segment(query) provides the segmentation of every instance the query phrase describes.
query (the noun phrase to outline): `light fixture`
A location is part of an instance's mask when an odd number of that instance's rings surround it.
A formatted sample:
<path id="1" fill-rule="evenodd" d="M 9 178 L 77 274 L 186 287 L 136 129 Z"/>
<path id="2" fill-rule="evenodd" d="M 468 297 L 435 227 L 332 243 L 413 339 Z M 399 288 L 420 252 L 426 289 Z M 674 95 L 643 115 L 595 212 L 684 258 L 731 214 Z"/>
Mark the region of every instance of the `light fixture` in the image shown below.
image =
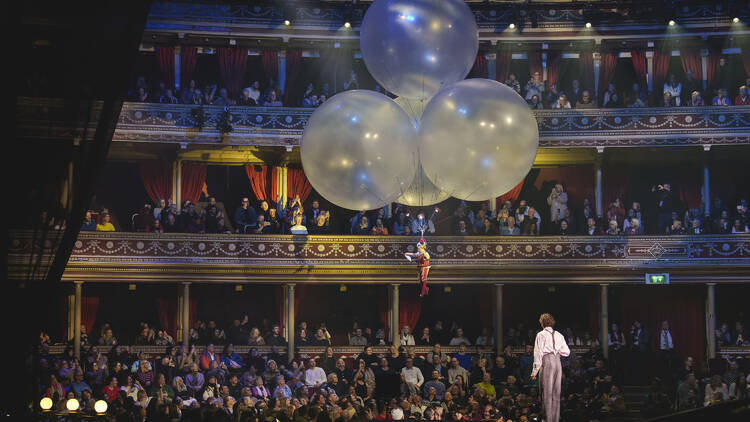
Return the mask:
<path id="1" fill-rule="evenodd" d="M 733 24 L 734 22 L 735 24 L 740 22 L 740 19 L 738 17 L 734 17 L 732 20 Z"/>
<path id="2" fill-rule="evenodd" d="M 289 26 L 291 25 L 291 21 L 287 19 L 285 21 L 284 19 L 284 24 L 285 26 Z"/>
<path id="3" fill-rule="evenodd" d="M 49 411 L 52 407 L 53 403 L 52 399 L 48 397 L 45 397 L 40 400 L 40 408 L 45 411 Z"/>
<path id="4" fill-rule="evenodd" d="M 79 408 L 80 404 L 78 400 L 74 398 L 73 398 L 66 400 L 66 406 L 67 410 L 72 411 L 70 412 L 77 411 Z"/>
<path id="5" fill-rule="evenodd" d="M 677 23 L 673 20 L 669 20 L 668 24 L 669 26 L 673 26 Z"/>
<path id="6" fill-rule="evenodd" d="M 508 27 L 510 28 L 508 29 L 515 29 L 516 27 L 517 26 L 513 23 L 510 23 Z"/>
<path id="7" fill-rule="evenodd" d="M 350 29 L 351 28 L 351 24 L 350 22 L 346 22 L 345 21 L 344 26 L 346 29 Z"/>
<path id="8" fill-rule="evenodd" d="M 585 25 L 586 28 L 591 28 L 592 26 L 591 22 L 586 22 Z"/>
<path id="9" fill-rule="evenodd" d="M 103 400 L 97 400 L 94 405 L 94 410 L 99 414 L 103 414 L 107 412 L 108 406 L 107 402 Z"/>

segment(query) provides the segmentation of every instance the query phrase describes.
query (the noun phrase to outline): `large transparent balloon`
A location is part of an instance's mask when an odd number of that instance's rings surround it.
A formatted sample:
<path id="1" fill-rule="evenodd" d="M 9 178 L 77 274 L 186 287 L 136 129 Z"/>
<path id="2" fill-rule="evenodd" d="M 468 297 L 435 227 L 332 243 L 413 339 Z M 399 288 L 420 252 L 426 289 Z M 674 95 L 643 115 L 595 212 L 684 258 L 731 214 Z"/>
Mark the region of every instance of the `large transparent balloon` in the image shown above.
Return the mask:
<path id="1" fill-rule="evenodd" d="M 395 202 L 411 206 L 423 206 L 432 205 L 443 201 L 449 198 L 450 196 L 434 185 L 425 174 L 420 162 L 418 165 L 417 174 L 409 186 Z M 399 97 L 393 100 L 402 107 L 412 120 L 414 126 L 418 128 L 421 117 L 427 103 L 427 100 L 409 99 L 403 97 Z"/>
<path id="2" fill-rule="evenodd" d="M 305 173 L 311 184 L 321 195 L 334 204 L 353 210 L 365 210 L 378 208 L 393 201 L 409 186 L 416 172 L 416 130 L 406 113 L 388 97 L 373 91 L 353 90 L 336 94 L 315 110 L 308 121 L 301 142 L 301 158 Z"/>
<path id="3" fill-rule="evenodd" d="M 473 66 L 478 50 L 478 30 L 473 14 L 463 0 L 376 0 L 368 9 L 362 22 L 360 34 L 360 46 L 365 63 L 372 76 L 384 87 L 399 96 L 417 99 L 429 99 L 445 85 L 464 79 Z"/>
<path id="4" fill-rule="evenodd" d="M 511 88 L 496 81 L 485 79 L 468 79 L 446 87 L 429 101 L 420 122 L 419 132 L 421 161 L 427 176 L 441 189 L 452 196 L 471 201 L 485 200 L 502 195 L 514 187 L 525 177 L 532 166 L 538 149 L 538 126 L 535 118 L 525 101 Z"/>

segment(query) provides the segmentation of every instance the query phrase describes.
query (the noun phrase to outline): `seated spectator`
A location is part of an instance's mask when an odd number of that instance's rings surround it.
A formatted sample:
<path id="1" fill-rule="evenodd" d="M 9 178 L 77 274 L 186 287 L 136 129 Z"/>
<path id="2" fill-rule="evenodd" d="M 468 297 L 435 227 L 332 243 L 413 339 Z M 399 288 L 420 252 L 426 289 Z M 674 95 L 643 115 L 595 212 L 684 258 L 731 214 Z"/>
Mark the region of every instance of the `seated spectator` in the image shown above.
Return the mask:
<path id="1" fill-rule="evenodd" d="M 509 86 L 513 89 L 518 93 L 520 94 L 521 92 L 521 88 L 520 83 L 515 74 L 511 72 L 508 76 L 508 78 L 504 83 Z"/>
<path id="2" fill-rule="evenodd" d="M 217 85 L 215 84 L 211 84 L 213 85 L 207 85 L 204 87 L 203 94 L 203 104 L 213 104 L 215 98 L 215 94 L 217 89 Z"/>
<path id="3" fill-rule="evenodd" d="M 508 235 L 517 236 L 521 234 L 520 228 L 516 225 L 514 217 L 509 216 L 506 221 L 507 225 L 501 228 L 500 235 Z"/>
<path id="4" fill-rule="evenodd" d="M 568 95 L 569 100 L 574 108 L 575 108 L 578 102 L 582 101 L 582 89 L 580 83 L 577 79 L 571 82 L 571 87 L 565 90 Z"/>
<path id="5" fill-rule="evenodd" d="M 383 222 L 381 218 L 377 218 L 375 225 L 372 228 L 372 235 L 389 235 L 388 230 L 385 226 L 384 228 Z"/>
<path id="6" fill-rule="evenodd" d="M 268 95 L 266 99 L 263 103 L 264 108 L 265 107 L 282 107 L 283 105 L 282 101 L 280 99 L 277 94 L 276 90 L 271 90 Z"/>
<path id="7" fill-rule="evenodd" d="M 318 105 L 323 104 L 327 99 L 327 95 L 323 94 L 320 94 L 318 98 Z"/>
<path id="8" fill-rule="evenodd" d="M 692 92 L 699 92 L 702 88 L 702 82 L 694 77 L 692 70 L 688 69 L 685 73 L 685 80 L 682 86 L 682 90 L 683 104 L 692 105 Z"/>
<path id="9" fill-rule="evenodd" d="M 92 218 L 92 211 L 88 210 L 85 215 L 84 221 L 81 228 L 81 231 L 96 231 L 97 229 L 97 225 L 96 221 Z"/>
<path id="10" fill-rule="evenodd" d="M 450 340 L 449 346 L 459 346 L 462 344 L 467 345 L 471 345 L 471 343 L 469 339 L 464 336 L 464 332 L 462 328 L 456 328 L 456 332 L 455 336 Z"/>
<path id="11" fill-rule="evenodd" d="M 111 222 L 111 216 L 107 213 L 103 213 L 101 216 L 101 221 L 96 227 L 96 231 L 115 231 L 115 227 L 114 226 Z"/>
<path id="12" fill-rule="evenodd" d="M 133 218 L 133 229 L 137 232 L 150 232 L 154 221 L 153 214 L 150 204 L 145 204 L 141 210 Z"/>
<path id="13" fill-rule="evenodd" d="M 569 232 L 568 225 L 568 220 L 564 219 L 560 221 L 559 226 L 559 230 L 557 234 L 561 236 L 566 236 L 571 234 L 573 234 Z"/>
<path id="14" fill-rule="evenodd" d="M 525 94 L 526 92 L 525 98 L 528 102 L 535 94 L 540 100 L 544 91 L 544 83 L 539 72 L 534 72 L 524 88 Z"/>
<path id="15" fill-rule="evenodd" d="M 699 91 L 693 91 L 690 98 L 689 103 L 686 105 L 696 107 L 701 106 L 705 106 L 705 103 Z"/>
<path id="16" fill-rule="evenodd" d="M 133 101 L 138 102 L 150 102 L 150 97 L 148 93 L 144 87 L 139 87 L 136 92 L 136 94 L 134 98 L 133 97 Z"/>
<path id="17" fill-rule="evenodd" d="M 211 104 L 215 105 L 224 106 L 229 106 L 233 104 L 233 102 L 229 97 L 228 92 L 226 88 L 220 88 L 218 97 L 214 98 Z"/>
<path id="18" fill-rule="evenodd" d="M 696 218 L 691 221 L 690 229 L 689 227 L 688 233 L 692 235 L 698 235 L 705 234 L 705 230 L 703 229 L 701 221 Z"/>
<path id="19" fill-rule="evenodd" d="M 662 101 L 660 105 L 662 107 L 673 107 L 674 105 L 674 99 L 671 94 L 670 92 L 664 92 Z"/>
<path id="20" fill-rule="evenodd" d="M 729 399 L 729 393 L 726 385 L 723 381 L 721 375 L 713 375 L 709 383 L 706 385 L 703 405 L 707 406 L 720 403 Z"/>
<path id="21" fill-rule="evenodd" d="M 294 218 L 294 224 L 290 228 L 290 233 L 296 235 L 304 235 L 308 234 L 307 228 L 303 223 L 303 214 L 297 214 Z"/>
<path id="22" fill-rule="evenodd" d="M 602 108 L 613 108 L 620 107 L 619 101 L 614 83 L 609 83 L 607 90 L 603 93 Z"/>
<path id="23" fill-rule="evenodd" d="M 260 104 L 260 103 L 259 99 L 261 94 L 259 81 L 254 81 L 250 87 L 246 88 L 249 92 L 249 96 L 256 104 Z"/>
<path id="24" fill-rule="evenodd" d="M 265 220 L 265 215 L 260 213 L 257 217 L 257 226 L 253 229 L 253 233 L 258 234 L 270 234 L 271 230 L 271 223 Z"/>
<path id="25" fill-rule="evenodd" d="M 748 90 L 747 86 L 744 85 L 739 87 L 738 94 L 735 99 L 734 104 L 735 105 L 750 105 L 750 97 L 748 94 Z"/>
<path id="26" fill-rule="evenodd" d="M 622 232 L 620 231 L 616 220 L 611 220 L 609 223 L 608 229 L 606 230 L 604 234 L 607 235 L 622 235 Z"/>
<path id="27" fill-rule="evenodd" d="M 551 84 L 548 91 L 547 92 L 544 97 L 544 102 L 549 105 L 552 106 L 557 100 L 561 92 L 558 91 L 556 84 Z"/>
<path id="28" fill-rule="evenodd" d="M 637 97 L 633 98 L 627 105 L 627 107 L 632 108 L 638 108 L 647 107 L 648 103 L 648 93 L 644 90 L 639 93 Z"/>
<path id="29" fill-rule="evenodd" d="M 552 104 L 552 108 L 555 109 L 570 109 L 571 105 L 567 98 L 566 94 L 562 94 L 558 97 L 556 102 Z"/>
<path id="30" fill-rule="evenodd" d="M 536 94 L 532 96 L 528 102 L 531 109 L 544 109 L 543 103 L 540 101 L 540 97 Z"/>
<path id="31" fill-rule="evenodd" d="M 193 104 L 194 93 L 197 86 L 196 81 L 191 79 L 186 86 L 183 87 L 180 93 L 181 103 L 186 104 Z"/>
<path id="32" fill-rule="evenodd" d="M 527 235 L 539 235 L 540 225 L 540 220 L 536 213 L 535 209 L 532 207 L 528 207 L 528 214 L 524 216 L 519 216 L 522 220 L 521 229 L 522 234 Z"/>
<path id="33" fill-rule="evenodd" d="M 732 227 L 731 233 L 749 233 L 750 231 L 748 225 L 744 223 L 742 219 L 738 218 L 734 220 L 734 223 Z"/>
<path id="34" fill-rule="evenodd" d="M 310 94 L 310 95 L 303 98 L 302 103 L 302 107 L 310 107 L 310 108 L 319 106 L 318 105 L 318 99 L 317 95 L 313 94 Z"/>
<path id="35" fill-rule="evenodd" d="M 159 97 L 159 102 L 163 104 L 177 104 L 179 103 L 179 99 L 175 96 L 172 89 L 166 89 L 164 93 Z"/>
<path id="36" fill-rule="evenodd" d="M 589 91 L 585 89 L 582 93 L 580 101 L 576 103 L 575 108 L 578 109 L 590 109 L 597 108 L 596 101 L 592 99 Z"/>
<path id="37" fill-rule="evenodd" d="M 727 95 L 727 93 L 725 89 L 719 89 L 717 90 L 717 94 L 713 99 L 712 104 L 715 106 L 726 106 L 731 105 L 731 103 Z"/>
<path id="38" fill-rule="evenodd" d="M 669 93 L 673 101 L 674 105 L 680 107 L 681 103 L 682 84 L 679 82 L 674 74 L 670 74 L 669 79 L 664 85 L 663 90 L 664 93 Z"/>
<path id="39" fill-rule="evenodd" d="M 241 202 L 241 206 L 235 211 L 234 219 L 234 223 L 240 233 L 247 233 L 249 229 L 255 228 L 257 223 L 257 216 L 255 211 L 253 207 L 250 207 L 248 198 L 244 197 Z"/>
<path id="40" fill-rule="evenodd" d="M 625 225 L 624 234 L 629 236 L 640 235 L 644 234 L 640 222 L 638 219 L 633 217 L 625 221 Z"/>
<path id="41" fill-rule="evenodd" d="M 255 99 L 251 96 L 251 92 L 252 93 L 250 88 L 247 88 L 243 89 L 242 94 L 238 100 L 237 101 L 237 105 L 242 106 L 253 106 L 257 105 L 257 103 Z"/>

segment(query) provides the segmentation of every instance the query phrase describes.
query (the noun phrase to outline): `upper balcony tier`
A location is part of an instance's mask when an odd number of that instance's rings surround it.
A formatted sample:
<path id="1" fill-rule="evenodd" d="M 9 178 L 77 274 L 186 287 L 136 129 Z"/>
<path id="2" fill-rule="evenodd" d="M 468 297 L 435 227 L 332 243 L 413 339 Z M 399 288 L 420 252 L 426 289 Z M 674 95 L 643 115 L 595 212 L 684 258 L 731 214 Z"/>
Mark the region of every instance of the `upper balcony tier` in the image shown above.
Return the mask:
<path id="1" fill-rule="evenodd" d="M 206 235 L 108 232 L 81 232 L 63 275 L 63 281 L 127 282 L 193 282 L 332 283 L 416 283 L 416 266 L 404 259 L 404 253 L 415 249 L 416 237 L 377 236 Z M 435 283 L 643 283 L 645 274 L 651 272 L 670 272 L 672 283 L 703 283 L 711 281 L 726 283 L 750 281 L 750 235 L 701 236 L 603 237 L 570 236 L 506 237 L 431 237 L 427 239 L 431 258 L 430 282 Z M 50 246 L 29 232 L 15 232 L 10 236 L 8 261 L 10 278 L 24 278 L 32 251 L 44 263 Z"/>
<path id="2" fill-rule="evenodd" d="M 637 108 L 576 110 L 535 110 L 540 132 L 540 147 L 544 148 L 685 146 L 738 145 L 750 144 L 750 106 L 729 106 L 725 107 Z M 203 146 L 297 146 L 313 108 L 232 107 L 228 108 L 233 129 L 229 134 L 221 134 L 217 128 L 225 107 L 157 104 L 128 102 L 123 106 L 113 141 L 125 143 L 176 144 Z M 50 99 L 21 98 L 17 107 L 18 138 L 71 140 L 78 133 L 66 124 L 64 116 L 71 112 L 62 101 Z M 94 117 L 89 125 L 92 134 L 97 121 Z"/>

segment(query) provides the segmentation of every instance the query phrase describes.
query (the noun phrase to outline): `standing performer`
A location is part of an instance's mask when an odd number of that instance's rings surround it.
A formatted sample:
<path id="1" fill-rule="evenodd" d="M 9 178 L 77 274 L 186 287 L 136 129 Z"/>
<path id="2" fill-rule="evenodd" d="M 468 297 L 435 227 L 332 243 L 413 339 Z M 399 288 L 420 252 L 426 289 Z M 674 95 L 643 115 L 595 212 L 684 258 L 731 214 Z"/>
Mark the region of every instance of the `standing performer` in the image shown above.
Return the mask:
<path id="1" fill-rule="evenodd" d="M 405 258 L 411 262 L 413 257 L 417 259 L 418 271 L 418 278 L 422 286 L 420 297 L 423 297 L 428 294 L 429 289 L 427 286 L 427 279 L 430 268 L 430 256 L 426 249 L 426 242 L 423 236 L 417 244 L 417 253 L 405 253 Z"/>
<path id="2" fill-rule="evenodd" d="M 559 422 L 560 412 L 561 384 L 562 369 L 560 360 L 560 356 L 566 357 L 570 355 L 570 350 L 562 334 L 554 330 L 555 321 L 552 315 L 548 313 L 543 313 L 538 320 L 543 330 L 538 332 L 535 341 L 533 370 L 531 374 L 531 381 L 536 379 L 537 373 L 541 372 L 542 396 L 546 422 Z"/>

